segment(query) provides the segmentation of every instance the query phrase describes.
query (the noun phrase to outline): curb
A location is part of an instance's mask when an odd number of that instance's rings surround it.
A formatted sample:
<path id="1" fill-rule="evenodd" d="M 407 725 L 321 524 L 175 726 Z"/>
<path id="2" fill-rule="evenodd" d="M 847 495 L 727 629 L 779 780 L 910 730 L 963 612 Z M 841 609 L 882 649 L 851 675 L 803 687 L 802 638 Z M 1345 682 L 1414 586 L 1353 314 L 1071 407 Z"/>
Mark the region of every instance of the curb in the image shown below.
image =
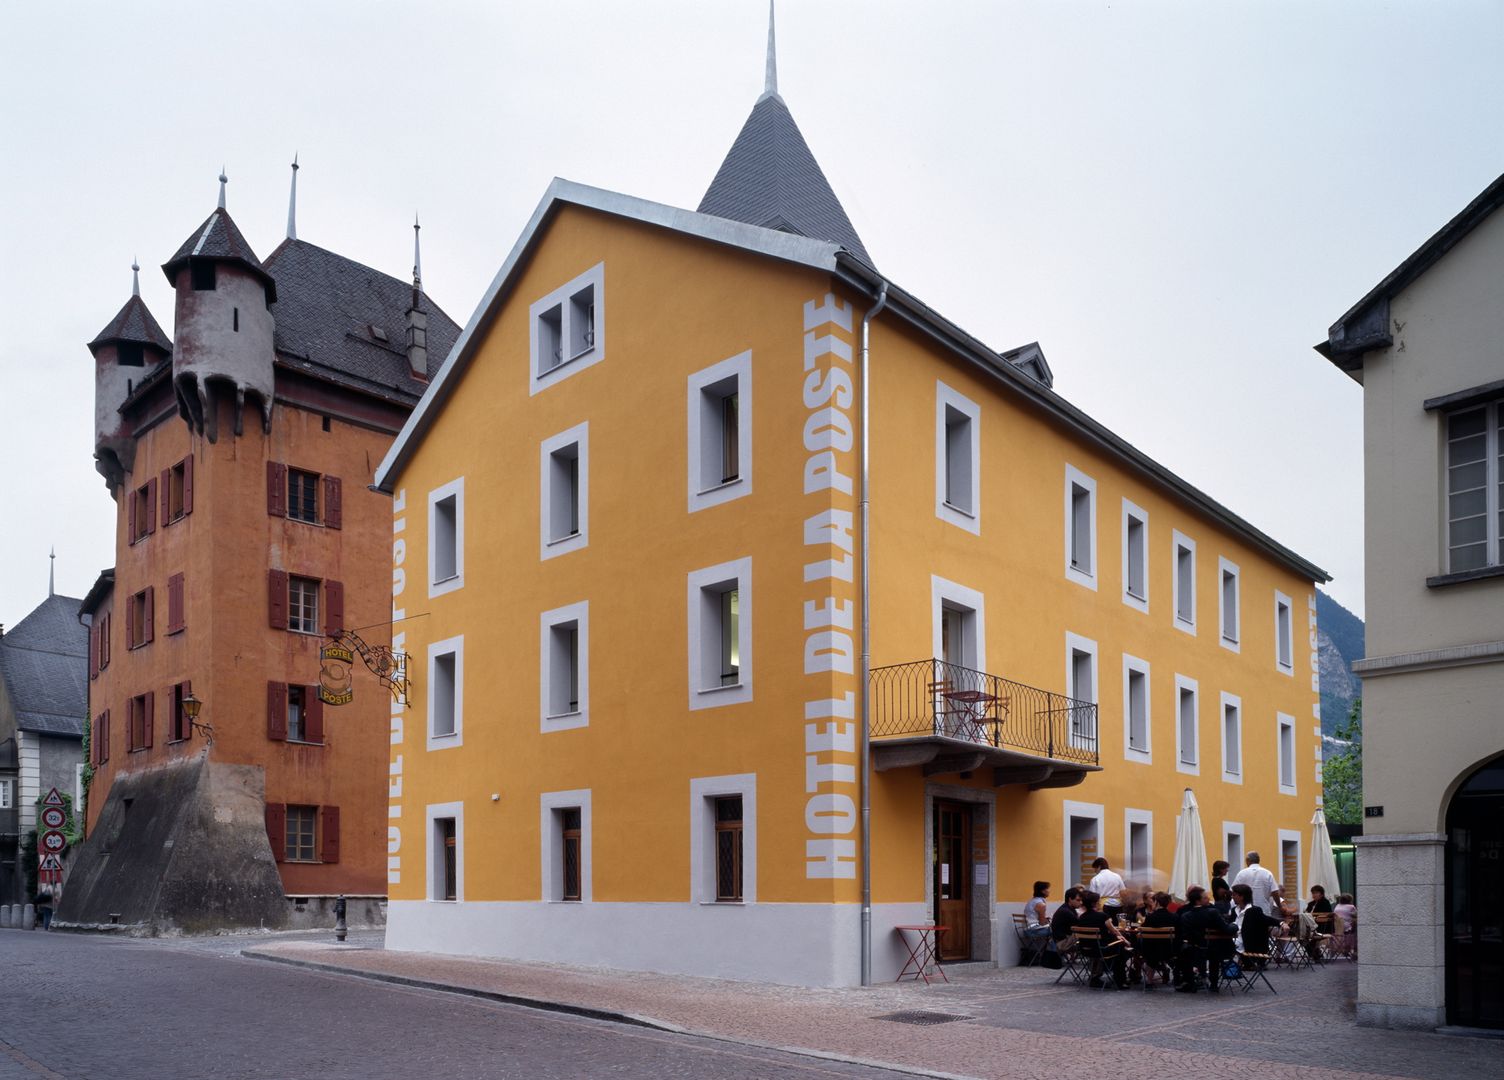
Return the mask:
<path id="1" fill-rule="evenodd" d="M 547 1012 L 570 1015 L 742 1046 L 775 1051 L 802 1057 L 867 1067 L 935 1080 L 977 1080 L 970 1076 L 920 1068 L 915 1066 L 801 1047 L 772 1044 L 718 1033 L 699 1031 L 643 1015 L 517 995 L 431 980 L 364 970 L 243 948 L 238 954 L 244 958 L 411 988 L 447 993 Z"/>

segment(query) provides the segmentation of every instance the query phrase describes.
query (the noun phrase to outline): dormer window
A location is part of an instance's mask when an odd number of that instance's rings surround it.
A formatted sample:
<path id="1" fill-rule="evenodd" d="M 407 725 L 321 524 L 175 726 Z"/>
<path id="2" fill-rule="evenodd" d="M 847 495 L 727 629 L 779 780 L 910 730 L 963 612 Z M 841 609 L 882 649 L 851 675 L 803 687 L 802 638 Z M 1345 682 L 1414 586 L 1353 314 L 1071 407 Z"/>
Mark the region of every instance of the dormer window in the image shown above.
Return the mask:
<path id="1" fill-rule="evenodd" d="M 203 260 L 195 260 L 190 263 L 191 279 L 192 288 L 196 291 L 214 291 L 216 287 L 216 264 L 211 261 Z"/>
<path id="2" fill-rule="evenodd" d="M 119 342 L 117 346 L 117 365 L 127 367 L 144 367 L 144 348 L 141 343 L 129 342 Z"/>
<path id="3" fill-rule="evenodd" d="M 389 337 L 385 330 L 371 323 L 369 330 L 372 339 L 378 342 L 385 343 L 389 343 Z"/>

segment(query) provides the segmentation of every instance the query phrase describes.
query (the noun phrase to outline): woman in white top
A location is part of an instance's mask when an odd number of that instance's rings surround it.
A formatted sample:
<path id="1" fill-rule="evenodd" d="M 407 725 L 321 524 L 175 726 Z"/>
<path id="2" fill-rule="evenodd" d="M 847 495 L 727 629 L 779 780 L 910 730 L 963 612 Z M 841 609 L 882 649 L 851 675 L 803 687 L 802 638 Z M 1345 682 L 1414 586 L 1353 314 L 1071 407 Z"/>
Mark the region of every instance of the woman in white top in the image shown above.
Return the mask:
<path id="1" fill-rule="evenodd" d="M 1050 933 L 1050 920 L 1046 903 L 1050 889 L 1050 882 L 1036 881 L 1033 888 L 1033 896 L 1025 906 L 1026 923 L 1025 934 L 1034 937 L 1044 937 Z"/>

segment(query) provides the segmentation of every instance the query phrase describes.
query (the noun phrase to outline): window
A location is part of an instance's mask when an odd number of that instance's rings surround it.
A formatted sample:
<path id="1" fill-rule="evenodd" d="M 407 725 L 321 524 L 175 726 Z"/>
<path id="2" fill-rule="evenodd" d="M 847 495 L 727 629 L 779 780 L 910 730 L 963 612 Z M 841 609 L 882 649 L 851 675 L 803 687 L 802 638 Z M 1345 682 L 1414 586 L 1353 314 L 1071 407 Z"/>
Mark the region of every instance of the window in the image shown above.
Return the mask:
<path id="1" fill-rule="evenodd" d="M 586 547 L 588 542 L 588 421 L 543 441 L 540 448 L 540 558 L 547 559 Z"/>
<path id="2" fill-rule="evenodd" d="M 689 708 L 698 709 L 749 702 L 752 698 L 752 632 L 751 559 L 745 558 L 691 572 L 688 576 Z M 842 614 L 833 612 L 823 625 L 842 622 Z"/>
<path id="3" fill-rule="evenodd" d="M 105 612 L 102 617 L 103 621 L 99 631 L 99 656 L 98 667 L 101 672 L 109 667 L 111 656 L 112 612 Z"/>
<path id="4" fill-rule="evenodd" d="M 317 862 L 316 847 L 316 830 L 317 806 L 306 806 L 288 805 L 286 809 L 285 860 L 292 862 Z"/>
<path id="5" fill-rule="evenodd" d="M 288 585 L 287 629 L 301 633 L 318 634 L 319 589 L 320 582 L 316 579 L 288 576 Z"/>
<path id="6" fill-rule="evenodd" d="M 1177 531 L 1173 533 L 1174 606 L 1176 627 L 1193 634 L 1196 630 L 1195 542 Z"/>
<path id="7" fill-rule="evenodd" d="M 980 406 L 963 395 L 937 380 L 936 403 L 936 515 L 942 519 L 976 534 L 980 534 L 980 461 L 979 440 Z"/>
<path id="8" fill-rule="evenodd" d="M 13 804 L 12 781 L 10 778 L 0 778 L 0 810 L 7 810 L 12 808 Z"/>
<path id="9" fill-rule="evenodd" d="M 756 897 L 755 774 L 696 778 L 690 781 L 691 900 L 700 903 L 755 903 Z"/>
<path id="10" fill-rule="evenodd" d="M 1152 762 L 1150 714 L 1150 666 L 1147 661 L 1125 654 L 1123 658 L 1124 684 L 1124 733 L 1125 759 L 1145 763 Z"/>
<path id="11" fill-rule="evenodd" d="M 434 597 L 462 587 L 464 566 L 464 478 L 460 477 L 429 492 L 429 596 Z"/>
<path id="12" fill-rule="evenodd" d="M 193 495 L 193 458 L 189 456 L 164 471 L 160 477 L 161 485 L 162 515 L 164 524 L 178 521 L 192 511 Z"/>
<path id="13" fill-rule="evenodd" d="M 1177 771 L 1199 775 L 1198 685 L 1196 681 L 1176 674 L 1177 730 Z"/>
<path id="14" fill-rule="evenodd" d="M 153 732 L 154 692 L 148 693 L 131 698 L 128 703 L 128 749 L 133 752 L 150 748 L 153 744 Z"/>
<path id="15" fill-rule="evenodd" d="M 740 902 L 742 898 L 743 870 L 743 819 L 742 800 L 739 795 L 714 798 L 716 845 L 716 902 Z"/>
<path id="16" fill-rule="evenodd" d="M 1063 882 L 1090 881 L 1096 872 L 1091 865 L 1094 860 L 1105 853 L 1105 813 L 1103 805 L 1064 800 L 1062 804 L 1064 855 L 1064 867 L 1061 878 Z"/>
<path id="17" fill-rule="evenodd" d="M 1241 698 L 1223 691 L 1221 698 L 1222 773 L 1224 782 L 1242 783 L 1242 749 Z"/>
<path id="18" fill-rule="evenodd" d="M 1126 879 L 1135 884 L 1150 882 L 1153 871 L 1153 812 L 1129 808 L 1125 810 L 1125 866 L 1123 872 Z"/>
<path id="19" fill-rule="evenodd" d="M 97 767 L 103 766 L 109 760 L 110 742 L 110 710 L 107 709 L 95 717 L 93 730 L 91 736 L 90 747 L 93 764 Z"/>
<path id="20" fill-rule="evenodd" d="M 1148 514 L 1140 507 L 1125 498 L 1122 505 L 1123 593 L 1124 604 L 1143 612 L 1148 612 Z"/>
<path id="21" fill-rule="evenodd" d="M 1278 876 L 1284 895 L 1297 903 L 1304 894 L 1301 884 L 1301 835 L 1298 831 L 1279 829 L 1278 834 L 1280 849 L 1280 860 Z"/>
<path id="22" fill-rule="evenodd" d="M 601 360 L 604 356 L 604 263 L 599 263 L 573 280 L 530 305 L 530 352 L 532 359 L 529 383 L 530 393 L 535 393 Z"/>
<path id="23" fill-rule="evenodd" d="M 1096 481 L 1068 464 L 1065 469 L 1065 494 L 1066 578 L 1093 590 L 1097 587 L 1096 570 Z"/>
<path id="24" fill-rule="evenodd" d="M 542 895 L 545 900 L 559 902 L 589 902 L 592 898 L 591 827 L 591 791 L 581 790 L 541 793 L 540 798 L 540 828 L 542 839 Z"/>
<path id="25" fill-rule="evenodd" d="M 462 745 L 463 695 L 463 653 L 464 639 L 462 635 L 429 644 L 428 711 L 429 722 L 427 743 L 429 750 Z"/>
<path id="26" fill-rule="evenodd" d="M 1235 652 L 1239 651 L 1240 631 L 1240 572 L 1238 566 L 1224 558 L 1219 558 L 1220 589 L 1219 594 L 1220 635 L 1222 646 Z"/>
<path id="27" fill-rule="evenodd" d="M 691 513 L 750 494 L 752 475 L 751 352 L 745 352 L 688 376 L 688 508 Z M 835 398 L 838 403 L 850 404 L 851 393 L 849 378 L 842 373 L 832 373 L 825 381 L 819 403 Z"/>
<path id="28" fill-rule="evenodd" d="M 1242 823 L 1223 821 L 1224 859 L 1230 864 L 1231 874 L 1235 874 L 1244 867 L 1244 827 Z"/>
<path id="29" fill-rule="evenodd" d="M 1504 564 L 1504 402 L 1495 402 L 1447 416 L 1447 571 L 1455 574 Z"/>
<path id="30" fill-rule="evenodd" d="M 1293 717 L 1283 714 L 1277 714 L 1277 733 L 1278 773 L 1279 790 L 1281 794 L 1297 795 L 1295 743 L 1295 723 Z"/>
<path id="31" fill-rule="evenodd" d="M 342 482 L 339 477 L 290 467 L 282 462 L 267 461 L 267 511 L 270 515 L 335 529 L 342 528 Z"/>
<path id="32" fill-rule="evenodd" d="M 143 367 L 145 360 L 144 346 L 140 343 L 132 342 L 118 342 L 116 346 L 117 352 L 117 365 L 124 367 Z"/>
<path id="33" fill-rule="evenodd" d="M 318 501 L 319 475 L 290 467 L 287 471 L 288 490 L 287 511 L 286 516 L 291 519 L 317 524 L 320 520 Z"/>
<path id="34" fill-rule="evenodd" d="M 431 901 L 457 902 L 464 900 L 464 839 L 463 804 L 459 802 L 427 805 L 429 871 L 426 898 Z"/>
<path id="35" fill-rule="evenodd" d="M 1071 747 L 1090 748 L 1095 746 L 1097 737 L 1095 708 L 1084 707 L 1098 702 L 1097 667 L 1097 642 L 1067 632 L 1066 636 L 1068 696 L 1073 700 L 1069 712 L 1069 738 Z"/>
<path id="36" fill-rule="evenodd" d="M 267 685 L 267 736 L 270 740 L 322 745 L 324 739 L 323 704 L 318 686 L 290 684 L 270 680 Z"/>
<path id="37" fill-rule="evenodd" d="M 127 598 L 127 648 L 133 649 L 151 642 L 154 638 L 154 588 L 150 586 Z"/>
<path id="38" fill-rule="evenodd" d="M 183 572 L 169 576 L 167 583 L 168 613 L 167 618 L 167 633 L 170 635 L 182 632 L 186 628 L 185 615 L 185 577 Z"/>
<path id="39" fill-rule="evenodd" d="M 979 671 L 985 668 L 986 649 L 984 599 L 980 592 L 936 576 L 932 576 L 932 643 L 933 655 L 949 666 L 943 674 L 947 682 L 967 678 L 966 669 Z"/>
<path id="40" fill-rule="evenodd" d="M 183 701 L 191 694 L 191 683 L 186 680 L 175 685 L 172 689 L 171 712 L 169 723 L 169 741 L 178 742 L 191 738 L 192 729 L 183 707 Z"/>
<path id="41" fill-rule="evenodd" d="M 139 542 L 155 531 L 157 520 L 158 479 L 154 478 L 134 490 L 128 498 L 128 534 L 132 544 Z"/>
<path id="42" fill-rule="evenodd" d="M 1276 661 L 1277 669 L 1286 674 L 1293 674 L 1293 611 L 1290 598 L 1282 593 L 1276 591 L 1275 616 Z"/>
<path id="43" fill-rule="evenodd" d="M 288 689 L 287 722 L 287 740 L 299 742 L 305 741 L 305 687 L 298 685 L 290 685 Z"/>
<path id="44" fill-rule="evenodd" d="M 216 287 L 216 265 L 213 261 L 205 259 L 191 259 L 190 264 L 191 287 L 195 291 L 213 291 Z"/>
<path id="45" fill-rule="evenodd" d="M 589 720 L 588 701 L 588 602 L 581 602 L 542 613 L 540 618 L 541 690 L 540 731 L 554 731 L 586 726 Z"/>

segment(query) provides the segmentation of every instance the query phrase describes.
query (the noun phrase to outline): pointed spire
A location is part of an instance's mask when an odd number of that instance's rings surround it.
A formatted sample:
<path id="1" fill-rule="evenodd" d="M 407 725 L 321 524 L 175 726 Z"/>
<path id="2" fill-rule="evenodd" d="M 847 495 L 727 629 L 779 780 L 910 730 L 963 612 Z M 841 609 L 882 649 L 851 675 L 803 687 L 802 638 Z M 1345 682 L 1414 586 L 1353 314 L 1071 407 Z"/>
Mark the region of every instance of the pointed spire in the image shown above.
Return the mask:
<path id="1" fill-rule="evenodd" d="M 422 289 L 421 280 L 420 226 L 418 214 L 415 212 L 414 231 L 414 251 L 413 284 L 415 300 Z"/>
<path id="2" fill-rule="evenodd" d="M 140 297 L 139 278 L 139 273 L 140 267 L 137 259 L 133 256 L 133 261 L 131 267 L 133 274 L 132 296 Z"/>
<path id="3" fill-rule="evenodd" d="M 220 184 L 218 200 L 218 206 L 221 210 L 226 208 L 226 187 L 228 180 L 224 166 L 222 165 L 221 173 L 218 178 Z"/>
<path id="4" fill-rule="evenodd" d="M 299 168 L 298 155 L 295 151 L 295 157 L 291 167 L 292 172 L 286 232 L 286 238 L 290 240 L 297 240 L 296 227 L 297 173 Z"/>
<path id="5" fill-rule="evenodd" d="M 49 598 L 55 595 L 55 546 L 53 546 L 49 555 L 50 562 L 49 567 L 49 589 L 48 594 Z"/>
<path id="6" fill-rule="evenodd" d="M 769 22 L 767 51 L 765 75 L 765 89 L 758 101 L 770 98 L 782 100 L 778 92 L 777 79 L 774 0 L 769 0 Z"/>

